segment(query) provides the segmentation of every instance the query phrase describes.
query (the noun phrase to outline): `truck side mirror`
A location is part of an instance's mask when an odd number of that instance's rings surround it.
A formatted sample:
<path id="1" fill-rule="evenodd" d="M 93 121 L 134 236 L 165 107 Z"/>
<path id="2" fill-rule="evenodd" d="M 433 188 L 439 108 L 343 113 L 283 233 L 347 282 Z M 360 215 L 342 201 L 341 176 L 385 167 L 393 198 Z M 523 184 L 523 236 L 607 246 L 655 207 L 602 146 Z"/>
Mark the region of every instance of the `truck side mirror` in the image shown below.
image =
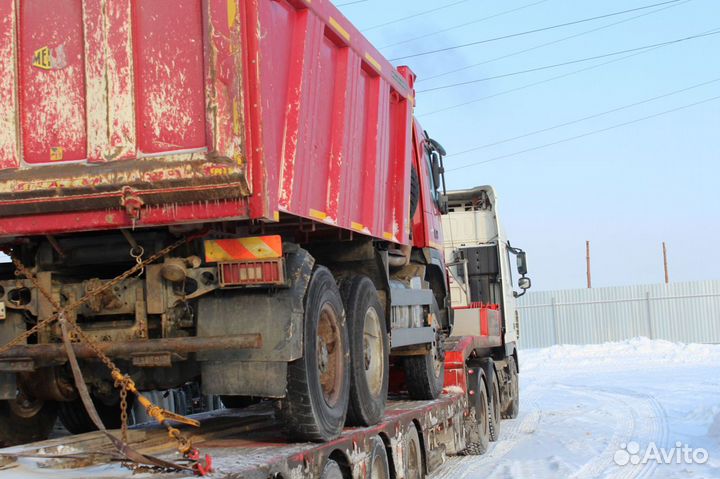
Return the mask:
<path id="1" fill-rule="evenodd" d="M 516 260 L 518 273 L 523 276 L 527 274 L 528 272 L 526 258 L 526 253 L 521 251 L 517 253 Z"/>
<path id="2" fill-rule="evenodd" d="M 523 290 L 526 290 L 531 288 L 531 282 L 530 278 L 526 277 L 521 277 L 518 281 L 518 287 Z"/>

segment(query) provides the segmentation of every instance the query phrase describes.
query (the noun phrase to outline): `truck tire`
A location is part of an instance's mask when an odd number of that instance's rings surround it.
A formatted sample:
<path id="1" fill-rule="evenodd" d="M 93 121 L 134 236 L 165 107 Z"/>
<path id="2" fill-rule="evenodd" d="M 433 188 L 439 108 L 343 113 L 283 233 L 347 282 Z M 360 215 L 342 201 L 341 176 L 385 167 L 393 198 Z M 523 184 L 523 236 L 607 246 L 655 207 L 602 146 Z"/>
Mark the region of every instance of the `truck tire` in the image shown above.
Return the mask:
<path id="1" fill-rule="evenodd" d="M 421 479 L 425 477 L 424 470 L 422 449 L 417 429 L 413 423 L 411 423 L 404 437 L 404 442 L 402 450 L 404 455 L 403 459 L 404 469 L 404 479 Z"/>
<path id="2" fill-rule="evenodd" d="M 507 359 L 507 366 L 509 379 L 505 386 L 509 389 L 507 392 L 509 399 L 502 412 L 502 419 L 512 419 L 517 418 L 519 411 L 519 382 L 516 363 L 514 356 L 509 356 Z"/>
<path id="3" fill-rule="evenodd" d="M 406 377 L 406 384 L 410 398 L 418 400 L 432 400 L 438 398 L 441 392 L 444 384 L 444 375 L 445 367 L 440 334 L 438 333 L 428 352 L 421 356 L 409 356 L 404 359 L 404 369 Z"/>
<path id="4" fill-rule="evenodd" d="M 368 476 L 371 479 L 391 479 L 387 451 L 383 440 L 378 436 L 376 436 L 371 439 L 372 447 L 371 451 L 370 472 Z"/>
<path id="5" fill-rule="evenodd" d="M 475 419 L 477 426 L 466 446 L 466 448 L 461 455 L 483 455 L 487 450 L 489 445 L 490 435 L 490 412 L 489 403 L 485 378 L 480 377 L 478 383 L 477 389 L 475 392 L 475 404 L 473 408 L 475 413 Z"/>
<path id="6" fill-rule="evenodd" d="M 490 367 L 485 370 L 486 374 L 488 377 L 488 384 L 489 404 L 490 408 L 489 421 L 490 441 L 494 442 L 499 439 L 500 431 L 501 409 L 499 382 L 492 362 L 490 362 Z"/>
<path id="7" fill-rule="evenodd" d="M 0 400 L 0 447 L 8 447 L 25 443 L 43 440 L 48 438 L 55 424 L 57 417 L 57 404 L 53 401 L 14 399 L 16 400 Z"/>
<path id="8" fill-rule="evenodd" d="M 80 398 L 71 401 L 58 403 L 58 414 L 60 421 L 67 430 L 73 434 L 79 434 L 97 430 L 97 428 L 89 416 Z M 119 397 L 117 403 L 110 405 L 106 404 L 95 396 L 91 395 L 93 402 L 100 418 L 107 429 L 117 429 L 121 427 L 121 411 Z M 134 401 L 131 392 L 128 396 L 128 413 L 129 415 Z"/>
<path id="9" fill-rule="evenodd" d="M 388 390 L 389 374 L 389 338 L 387 333 L 385 313 L 374 285 L 367 276 L 354 276 L 343 283 L 341 291 L 345 308 L 350 343 L 350 397 L 346 424 L 350 426 L 370 426 L 378 423 L 384 415 Z"/>
<path id="10" fill-rule="evenodd" d="M 286 397 L 280 401 L 280 415 L 290 438 L 303 441 L 325 442 L 335 438 L 340 434 L 344 426 L 349 398 L 350 383 L 349 368 L 350 358 L 345 315 L 339 290 L 330 271 L 324 267 L 317 267 L 314 272 L 307 290 L 304 303 L 303 357 L 288 364 Z"/>
<path id="11" fill-rule="evenodd" d="M 344 479 L 343 473 L 341 468 L 338 462 L 332 459 L 328 459 L 326 463 L 320 476 L 320 479 Z"/>

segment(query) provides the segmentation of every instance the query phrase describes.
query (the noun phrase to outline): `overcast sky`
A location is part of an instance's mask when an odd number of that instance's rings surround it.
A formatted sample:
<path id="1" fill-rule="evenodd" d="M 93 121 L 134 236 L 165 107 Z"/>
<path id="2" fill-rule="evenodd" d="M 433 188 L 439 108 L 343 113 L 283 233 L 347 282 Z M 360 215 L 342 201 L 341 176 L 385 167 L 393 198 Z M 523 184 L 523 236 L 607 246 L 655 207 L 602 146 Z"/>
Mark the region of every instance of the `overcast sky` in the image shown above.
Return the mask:
<path id="1" fill-rule="evenodd" d="M 554 129 L 447 158 L 446 169 L 472 166 L 447 173 L 448 183 L 453 189 L 492 183 L 500 196 L 500 213 L 513 244 L 527 249 L 535 290 L 585 287 L 585 240 L 591 240 L 593 286 L 604 286 L 662 282 L 663 276 L 661 241 L 668 242 L 671 282 L 720 278 L 720 254 L 715 244 L 720 232 L 720 99 L 541 149 L 534 148 L 704 101 L 720 95 L 720 35 L 712 35 L 649 50 L 605 58 L 434 91 L 423 90 L 667 42 L 720 29 L 720 0 L 681 0 L 650 8 L 536 33 L 394 62 L 411 66 L 419 77 L 416 113 L 427 130 L 453 154 L 638 103 L 644 103 Z M 492 38 L 659 3 L 664 0 L 616 0 L 594 1 L 558 0 L 442 0 L 366 0 L 341 7 L 342 12 L 379 48 L 419 37 L 423 38 L 381 49 L 388 59 Z M 378 27 L 372 27 L 449 4 L 437 11 Z M 484 64 L 427 81 L 422 79 L 478 63 Z M 432 33 L 487 17 L 494 17 L 438 34 Z M 464 106 L 436 113 L 432 112 L 459 104 Z"/>

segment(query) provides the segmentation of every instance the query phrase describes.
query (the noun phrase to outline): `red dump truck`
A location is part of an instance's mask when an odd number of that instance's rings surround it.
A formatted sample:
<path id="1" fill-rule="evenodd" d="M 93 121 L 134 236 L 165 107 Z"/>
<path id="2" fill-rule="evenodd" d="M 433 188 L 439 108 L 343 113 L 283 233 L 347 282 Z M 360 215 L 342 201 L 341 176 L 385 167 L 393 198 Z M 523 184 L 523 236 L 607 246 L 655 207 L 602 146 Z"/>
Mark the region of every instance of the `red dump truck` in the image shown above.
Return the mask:
<path id="1" fill-rule="evenodd" d="M 502 240 L 491 188 L 447 194 L 441 189 L 443 148 L 413 118 L 415 74 L 407 67 L 394 67 L 326 0 L 0 0 L 0 246 L 14 262 L 0 265 L 0 433 L 0 444 L 11 445 L 45 438 L 58 417 L 69 431 L 79 433 L 96 427 L 85 412 L 87 395 L 104 422 L 117 427 L 123 405 L 119 391 L 166 389 L 197 380 L 205 394 L 221 396 L 227 406 L 244 407 L 270 398 L 287 438 L 306 441 L 336 441 L 345 426 L 390 428 L 386 411 L 388 391 L 423 401 L 426 412 L 453 403 L 466 415 L 479 384 L 487 384 L 487 407 L 512 411 L 517 401 L 517 333 L 508 253 L 516 255 L 524 289 L 524 254 Z M 443 214 L 463 211 L 483 218 L 462 242 L 443 243 Z M 474 370 L 485 379 L 468 389 L 466 378 Z M 444 387 L 453 397 L 438 400 Z M 455 365 L 445 370 L 450 351 Z M 460 295 L 451 301 L 451 286 Z"/>

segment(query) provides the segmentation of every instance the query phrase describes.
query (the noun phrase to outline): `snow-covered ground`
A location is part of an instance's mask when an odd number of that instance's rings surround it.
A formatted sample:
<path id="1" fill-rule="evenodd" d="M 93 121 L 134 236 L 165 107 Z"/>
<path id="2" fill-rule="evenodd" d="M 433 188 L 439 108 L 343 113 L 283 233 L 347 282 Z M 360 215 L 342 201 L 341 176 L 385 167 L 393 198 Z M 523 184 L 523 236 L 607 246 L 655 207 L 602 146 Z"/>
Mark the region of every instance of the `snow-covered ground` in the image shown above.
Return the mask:
<path id="1" fill-rule="evenodd" d="M 547 478 L 720 478 L 720 345 L 678 344 L 639 338 L 624 342 L 582 346 L 557 346 L 545 349 L 520 351 L 521 385 L 521 412 L 517 419 L 502 422 L 501 437 L 484 456 L 451 458 L 432 479 L 497 478 L 508 479 Z M 694 449 L 686 453 L 677 449 L 678 445 Z M 695 459 L 705 464 L 688 464 L 694 453 Z"/>

